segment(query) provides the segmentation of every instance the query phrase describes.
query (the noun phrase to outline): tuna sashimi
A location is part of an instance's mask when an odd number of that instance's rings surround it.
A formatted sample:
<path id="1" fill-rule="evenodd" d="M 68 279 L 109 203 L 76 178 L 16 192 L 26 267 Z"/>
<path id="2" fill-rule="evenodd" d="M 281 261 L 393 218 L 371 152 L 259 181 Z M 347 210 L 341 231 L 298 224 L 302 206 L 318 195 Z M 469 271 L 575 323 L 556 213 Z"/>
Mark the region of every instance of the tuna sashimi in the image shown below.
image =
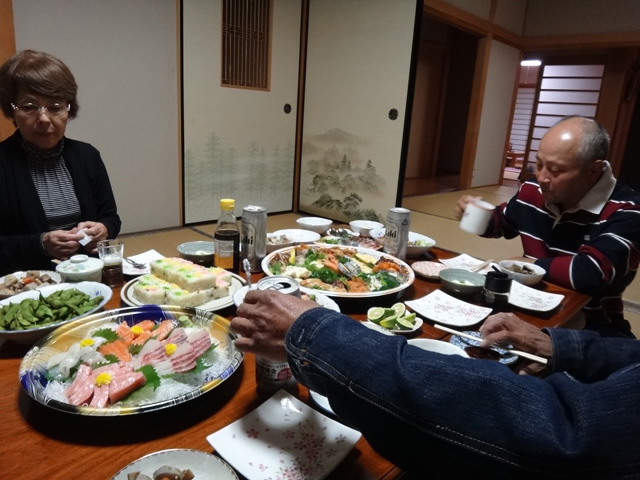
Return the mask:
<path id="1" fill-rule="evenodd" d="M 141 373 L 132 371 L 132 372 L 120 374 L 114 377 L 109 385 L 109 397 L 110 403 L 114 403 L 125 397 L 134 391 L 143 386 L 146 382 L 145 376 Z"/>
<path id="2" fill-rule="evenodd" d="M 108 405 L 109 401 L 109 386 L 107 385 L 98 386 L 94 385 L 93 392 L 93 396 L 89 404 L 90 407 L 99 408 L 103 408 Z"/>

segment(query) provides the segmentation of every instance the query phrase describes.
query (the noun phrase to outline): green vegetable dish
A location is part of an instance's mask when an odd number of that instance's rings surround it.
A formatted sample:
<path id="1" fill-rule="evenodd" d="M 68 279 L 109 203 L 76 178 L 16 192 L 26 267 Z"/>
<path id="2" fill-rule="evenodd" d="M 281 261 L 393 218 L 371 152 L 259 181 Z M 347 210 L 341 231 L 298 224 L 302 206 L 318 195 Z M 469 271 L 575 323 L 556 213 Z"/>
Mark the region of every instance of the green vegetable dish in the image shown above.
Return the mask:
<path id="1" fill-rule="evenodd" d="M 0 330 L 24 330 L 41 327 L 71 319 L 95 309 L 103 299 L 101 295 L 93 297 L 74 288 L 56 291 L 45 297 L 41 294 L 36 298 L 26 298 L 18 303 L 10 303 L 0 307 Z"/>
<path id="2" fill-rule="evenodd" d="M 383 255 L 372 251 L 368 253 L 365 249 L 342 247 L 324 247 L 300 245 L 275 252 L 268 263 L 268 269 L 271 274 L 288 276 L 300 280 L 302 286 L 327 292 L 354 294 L 363 294 L 386 291 L 410 285 L 414 277 L 409 267 L 403 262 L 389 255 Z"/>

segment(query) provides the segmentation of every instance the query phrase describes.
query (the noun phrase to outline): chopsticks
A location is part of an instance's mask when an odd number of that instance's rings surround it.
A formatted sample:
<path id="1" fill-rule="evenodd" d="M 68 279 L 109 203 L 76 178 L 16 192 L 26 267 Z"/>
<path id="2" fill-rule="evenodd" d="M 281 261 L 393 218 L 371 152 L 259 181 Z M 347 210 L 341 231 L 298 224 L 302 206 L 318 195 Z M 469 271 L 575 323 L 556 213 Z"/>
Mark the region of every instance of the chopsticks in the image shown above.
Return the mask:
<path id="1" fill-rule="evenodd" d="M 548 361 L 547 359 L 534 354 L 518 350 L 512 349 L 503 349 L 512 354 L 534 361 L 547 365 Z M 433 326 L 438 329 L 442 330 L 455 335 L 476 341 L 480 340 L 476 337 L 444 326 L 439 324 L 434 323 Z"/>

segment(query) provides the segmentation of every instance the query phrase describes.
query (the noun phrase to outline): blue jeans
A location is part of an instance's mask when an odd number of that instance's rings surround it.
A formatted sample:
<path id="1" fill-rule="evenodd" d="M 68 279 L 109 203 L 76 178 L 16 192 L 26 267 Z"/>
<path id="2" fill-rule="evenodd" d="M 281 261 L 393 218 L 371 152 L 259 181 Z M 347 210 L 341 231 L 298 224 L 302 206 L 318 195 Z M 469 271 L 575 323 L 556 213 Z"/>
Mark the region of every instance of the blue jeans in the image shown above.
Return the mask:
<path id="1" fill-rule="evenodd" d="M 342 421 L 360 431 L 377 452 L 416 478 L 519 478 L 640 478 L 640 341 L 614 338 L 602 338 L 592 331 L 550 330 L 554 351 L 551 374 L 545 379 L 516 375 L 507 367 L 497 362 L 437 354 L 408 345 L 404 337 L 381 335 L 336 312 L 319 308 L 304 313 L 291 327 L 285 339 L 289 362 L 297 379 L 306 386 L 328 397 L 333 410 Z"/>

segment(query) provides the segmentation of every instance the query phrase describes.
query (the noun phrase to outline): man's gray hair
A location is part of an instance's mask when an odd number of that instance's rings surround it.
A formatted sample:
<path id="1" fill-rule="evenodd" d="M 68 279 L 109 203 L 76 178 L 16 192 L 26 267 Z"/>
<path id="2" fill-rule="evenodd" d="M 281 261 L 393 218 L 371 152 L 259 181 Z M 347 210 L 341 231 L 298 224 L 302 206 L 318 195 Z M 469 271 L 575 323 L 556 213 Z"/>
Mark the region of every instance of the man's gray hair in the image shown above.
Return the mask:
<path id="1" fill-rule="evenodd" d="M 582 133 L 576 154 L 579 161 L 582 166 L 586 166 L 592 162 L 598 160 L 606 160 L 609 152 L 610 137 L 605 128 L 598 122 L 592 119 L 576 115 L 563 117 L 556 125 L 565 121 L 575 118 L 580 119 L 582 129 Z"/>

